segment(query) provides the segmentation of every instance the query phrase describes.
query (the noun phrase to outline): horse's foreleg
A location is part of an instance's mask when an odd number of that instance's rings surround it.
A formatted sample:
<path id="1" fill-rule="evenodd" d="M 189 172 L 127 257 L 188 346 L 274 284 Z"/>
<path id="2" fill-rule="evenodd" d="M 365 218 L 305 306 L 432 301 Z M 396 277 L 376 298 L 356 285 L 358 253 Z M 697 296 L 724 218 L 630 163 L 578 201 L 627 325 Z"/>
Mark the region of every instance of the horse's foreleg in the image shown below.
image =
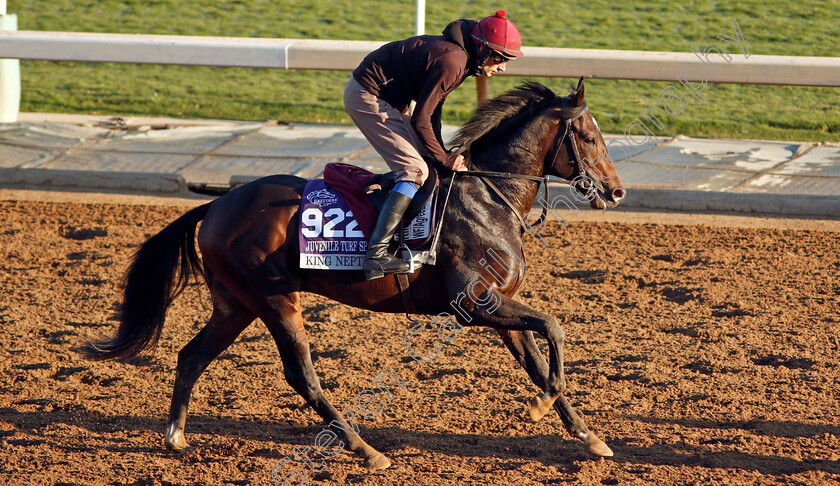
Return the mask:
<path id="1" fill-rule="evenodd" d="M 260 316 L 266 324 L 274 338 L 282 359 L 285 379 L 324 420 L 347 448 L 363 457 L 367 468 L 374 469 L 384 469 L 392 465 L 388 458 L 366 443 L 356 431 L 358 426 L 352 427 L 326 397 L 323 391 L 311 360 L 310 348 L 303 326 L 298 294 L 294 293 L 286 297 L 276 298 L 282 302 L 275 306 L 279 313 L 265 316 Z"/>
<path id="2" fill-rule="evenodd" d="M 166 431 L 164 443 L 169 450 L 180 450 L 190 446 L 184 436 L 185 426 L 191 392 L 195 383 L 207 367 L 219 354 L 230 346 L 241 332 L 254 320 L 255 316 L 243 306 L 230 307 L 215 303 L 213 313 L 207 325 L 179 352 L 168 425 Z"/>
<path id="3" fill-rule="evenodd" d="M 532 333 L 527 331 L 523 332 L 497 329 L 504 343 L 513 355 L 526 371 L 534 384 L 544 391 L 548 377 L 548 365 L 534 338 Z M 611 457 L 613 453 L 607 445 L 596 435 L 590 431 L 584 422 L 578 415 L 568 401 L 562 394 L 553 405 L 568 432 L 585 443 L 590 454 L 601 457 Z"/>

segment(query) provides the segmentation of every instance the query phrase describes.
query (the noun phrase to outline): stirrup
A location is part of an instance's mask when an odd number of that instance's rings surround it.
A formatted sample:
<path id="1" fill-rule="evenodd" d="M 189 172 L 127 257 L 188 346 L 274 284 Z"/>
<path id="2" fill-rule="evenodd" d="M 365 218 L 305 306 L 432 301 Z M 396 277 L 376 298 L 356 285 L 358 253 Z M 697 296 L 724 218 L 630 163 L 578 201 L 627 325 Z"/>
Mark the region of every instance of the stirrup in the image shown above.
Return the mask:
<path id="1" fill-rule="evenodd" d="M 407 260 L 403 258 L 399 257 L 400 259 L 407 262 L 409 266 L 408 274 L 413 274 L 416 269 L 415 264 L 414 255 L 411 250 L 401 237 L 400 240 L 401 243 L 397 250 L 396 254 L 399 255 L 400 251 L 404 249 L 408 256 Z"/>
<path id="2" fill-rule="evenodd" d="M 399 262 L 408 266 L 407 270 L 396 269 L 386 271 L 380 263 L 374 259 L 366 259 L 363 265 L 363 268 L 366 280 L 372 280 L 384 277 L 386 275 L 398 274 L 413 273 L 412 264 L 393 255 L 388 254 L 384 257 L 380 257 L 379 259 L 387 258 L 388 259 L 385 263 L 392 263 Z"/>

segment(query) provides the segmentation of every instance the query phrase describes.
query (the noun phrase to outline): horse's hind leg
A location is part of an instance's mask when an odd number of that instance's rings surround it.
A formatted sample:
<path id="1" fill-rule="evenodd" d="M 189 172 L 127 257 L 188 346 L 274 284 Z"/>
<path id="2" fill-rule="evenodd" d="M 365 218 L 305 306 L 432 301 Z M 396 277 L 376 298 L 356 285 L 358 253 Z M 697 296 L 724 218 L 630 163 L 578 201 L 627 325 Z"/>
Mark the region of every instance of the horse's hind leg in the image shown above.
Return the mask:
<path id="1" fill-rule="evenodd" d="M 533 382 L 540 390 L 545 390 L 549 374 L 548 365 L 534 338 L 533 333 L 529 331 L 512 331 L 499 329 L 497 331 L 505 344 L 513 355 L 526 371 Z M 587 452 L 597 457 L 613 457 L 613 452 L 598 436 L 591 432 L 569 403 L 565 396 L 561 395 L 554 403 L 554 407 L 560 416 L 568 432 L 585 443 L 587 447 Z"/>
<path id="2" fill-rule="evenodd" d="M 563 346 L 565 335 L 557 319 L 552 316 L 538 311 L 516 300 L 502 296 L 491 310 L 484 307 L 475 306 L 470 313 L 472 320 L 468 324 L 472 326 L 482 325 L 508 331 L 531 331 L 538 332 L 546 338 L 549 348 L 548 374 L 545 380 L 545 393 L 534 398 L 530 404 L 530 416 L 533 421 L 538 421 L 550 411 L 555 401 L 564 393 L 565 383 L 563 360 Z M 482 296 L 473 299 L 477 302 L 486 297 Z"/>
<path id="3" fill-rule="evenodd" d="M 364 458 L 366 467 L 373 469 L 383 469 L 390 466 L 390 460 L 365 442 L 347 422 L 341 414 L 329 401 L 324 394 L 312 363 L 309 345 L 303 324 L 300 306 L 300 294 L 296 292 L 280 297 L 273 297 L 269 299 L 272 303 L 273 310 L 266 315 L 260 315 L 274 338 L 283 362 L 285 380 L 314 408 L 348 449 L 355 452 Z"/>
<path id="4" fill-rule="evenodd" d="M 178 354 L 177 368 L 168 424 L 165 436 L 165 444 L 168 449 L 179 450 L 189 446 L 185 438 L 184 433 L 190 395 L 195 383 L 208 366 L 217 356 L 231 345 L 238 336 L 255 318 L 254 314 L 244 306 L 232 300 L 227 303 L 214 299 L 213 313 L 208 323 Z"/>

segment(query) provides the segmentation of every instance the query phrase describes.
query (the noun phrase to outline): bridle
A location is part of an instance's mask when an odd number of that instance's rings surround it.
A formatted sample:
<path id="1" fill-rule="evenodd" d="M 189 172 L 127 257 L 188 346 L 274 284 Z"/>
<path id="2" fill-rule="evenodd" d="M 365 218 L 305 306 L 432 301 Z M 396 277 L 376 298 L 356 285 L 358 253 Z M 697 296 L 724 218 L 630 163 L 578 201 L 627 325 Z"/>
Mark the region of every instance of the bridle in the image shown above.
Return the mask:
<path id="1" fill-rule="evenodd" d="M 473 176 L 478 177 L 494 191 L 516 215 L 523 229 L 529 232 L 543 224 L 547 216 L 547 205 L 549 196 L 548 185 L 556 176 L 546 175 L 541 177 L 504 172 L 473 170 L 454 172 L 444 204 L 444 211 L 456 176 Z M 487 178 L 518 179 L 529 180 L 544 184 L 545 201 L 540 217 L 533 223 L 529 224 L 519 214 L 510 200 Z M 561 132 L 559 127 L 552 143 L 551 155 L 550 159 L 552 167 L 554 165 L 564 142 L 568 138 L 571 143 L 574 160 L 579 176 L 585 176 L 585 165 L 578 150 L 574 132 L 570 127 L 573 122 L 589 112 L 585 100 L 582 105 L 573 107 L 561 106 L 560 113 L 565 129 Z M 583 189 L 591 190 L 586 184 Z"/>
<path id="2" fill-rule="evenodd" d="M 561 136 L 559 126 L 553 143 L 554 148 L 550 159 L 552 167 L 555 164 L 564 140 L 568 136 L 571 143 L 574 159 L 578 172 L 579 177 L 586 174 L 584 164 L 577 147 L 575 133 L 571 129 L 571 123 L 580 118 L 589 111 L 588 107 L 584 101 L 581 106 L 573 107 L 561 107 L 560 111 L 565 127 Z"/>

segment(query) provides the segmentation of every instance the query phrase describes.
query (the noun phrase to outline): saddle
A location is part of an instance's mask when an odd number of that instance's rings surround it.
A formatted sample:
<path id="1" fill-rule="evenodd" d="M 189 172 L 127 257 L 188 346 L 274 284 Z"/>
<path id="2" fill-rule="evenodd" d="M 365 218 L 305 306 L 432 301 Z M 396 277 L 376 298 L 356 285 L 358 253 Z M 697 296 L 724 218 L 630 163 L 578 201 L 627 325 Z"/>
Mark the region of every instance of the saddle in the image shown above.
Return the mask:
<path id="1" fill-rule="evenodd" d="M 439 186 L 439 181 L 436 170 L 433 166 L 429 165 L 429 174 L 424 183 L 417 191 L 405 213 L 403 219 L 403 224 L 412 221 L 424 208 L 430 199 L 437 193 Z M 381 211 L 383 205 L 388 194 L 396 184 L 396 175 L 392 172 L 376 174 L 366 186 L 364 189 L 377 212 Z"/>
<path id="2" fill-rule="evenodd" d="M 301 268 L 354 270 L 362 268 L 366 245 L 388 193 L 396 183 L 394 173 L 376 174 L 351 164 L 332 163 L 325 166 L 323 179 L 310 180 L 304 189 L 301 204 L 301 221 L 299 229 L 299 240 L 301 251 Z M 430 249 L 435 227 L 435 197 L 438 191 L 439 178 L 434 168 L 430 167 L 428 177 L 413 199 L 403 218 L 401 226 L 396 233 L 390 250 L 399 252 L 398 256 L 416 266 L 424 264 L 434 264 L 434 253 Z"/>
<path id="3" fill-rule="evenodd" d="M 324 181 L 331 187 L 343 195 L 348 206 L 352 209 L 362 231 L 368 238 L 389 192 L 397 183 L 394 172 L 376 174 L 357 166 L 341 163 L 330 163 L 324 167 Z M 430 163 L 428 166 L 429 174 L 424 183 L 418 190 L 403 217 L 403 227 L 411 223 L 426 207 L 429 202 L 438 192 L 439 182 L 437 171 Z"/>

